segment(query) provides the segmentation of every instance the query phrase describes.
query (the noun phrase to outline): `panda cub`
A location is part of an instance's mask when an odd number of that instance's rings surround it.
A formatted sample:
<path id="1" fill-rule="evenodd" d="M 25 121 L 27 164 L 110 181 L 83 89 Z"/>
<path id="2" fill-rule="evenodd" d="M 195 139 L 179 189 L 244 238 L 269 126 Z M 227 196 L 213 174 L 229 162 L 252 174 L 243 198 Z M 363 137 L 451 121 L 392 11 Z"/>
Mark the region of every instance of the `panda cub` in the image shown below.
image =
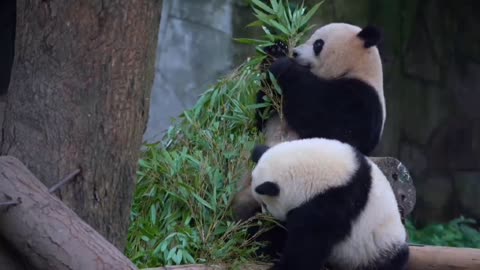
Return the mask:
<path id="1" fill-rule="evenodd" d="M 385 101 L 383 91 L 383 76 L 381 59 L 376 44 L 380 41 L 381 34 L 375 27 L 369 26 L 363 28 L 345 23 L 331 23 L 317 29 L 307 41 L 293 49 L 293 58 L 281 57 L 287 48 L 279 48 L 271 55 L 276 58 L 268 70 L 273 74 L 282 90 L 282 112 L 285 121 L 280 120 L 279 113 L 275 113 L 265 121 L 260 116 L 265 114 L 264 108 L 257 111 L 257 125 L 264 133 L 268 147 L 283 141 L 307 138 L 322 138 L 335 139 L 348 143 L 358 149 L 363 155 L 369 155 L 377 145 L 381 137 L 386 116 Z M 240 191 L 235 195 L 232 204 L 235 219 L 244 221 L 255 214 L 259 207 L 250 194 L 251 177 L 247 176 L 240 182 Z M 265 92 L 259 91 L 257 95 L 257 102 L 262 103 Z"/>
<path id="2" fill-rule="evenodd" d="M 252 159 L 258 163 L 252 173 L 252 192 L 254 197 L 262 206 L 264 210 L 287 226 L 286 239 L 268 239 L 273 243 L 282 243 L 281 252 L 280 260 L 270 269 L 286 270 L 307 269 L 319 269 L 324 266 L 342 270 L 395 270 L 406 269 L 409 253 L 404 226 L 403 227 L 394 194 L 387 179 L 376 165 L 350 145 L 336 140 L 313 138 L 280 143 L 270 148 L 264 146 L 255 148 Z"/>

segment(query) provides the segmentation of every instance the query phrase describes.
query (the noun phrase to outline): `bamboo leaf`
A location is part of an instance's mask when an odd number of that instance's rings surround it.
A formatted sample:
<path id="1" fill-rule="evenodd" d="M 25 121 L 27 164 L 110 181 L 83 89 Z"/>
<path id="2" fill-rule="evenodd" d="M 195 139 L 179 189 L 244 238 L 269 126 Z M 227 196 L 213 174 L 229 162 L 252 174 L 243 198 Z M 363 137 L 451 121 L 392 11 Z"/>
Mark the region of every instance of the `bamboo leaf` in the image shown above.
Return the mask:
<path id="1" fill-rule="evenodd" d="M 283 26 L 277 22 L 273 20 L 269 20 L 269 23 L 276 28 L 286 35 L 289 36 L 290 34 L 288 30 Z"/>
<path id="2" fill-rule="evenodd" d="M 258 0 L 251 0 L 253 4 L 254 4 L 265 11 L 266 12 L 273 14 L 274 14 L 274 10 L 265 4 Z"/>
<path id="3" fill-rule="evenodd" d="M 301 26 L 309 22 L 312 17 L 317 11 L 322 4 L 323 4 L 325 0 L 322 1 L 316 4 L 303 16 Z"/>

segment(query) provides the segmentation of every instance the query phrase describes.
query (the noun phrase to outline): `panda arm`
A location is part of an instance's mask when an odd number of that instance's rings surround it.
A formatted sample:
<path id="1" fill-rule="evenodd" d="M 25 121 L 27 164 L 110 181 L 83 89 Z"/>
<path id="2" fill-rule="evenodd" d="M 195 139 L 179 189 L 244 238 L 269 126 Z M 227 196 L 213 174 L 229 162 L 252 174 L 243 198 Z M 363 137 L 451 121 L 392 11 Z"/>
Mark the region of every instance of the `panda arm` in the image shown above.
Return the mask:
<path id="1" fill-rule="evenodd" d="M 350 230 L 351 223 L 342 207 L 336 209 L 334 206 L 339 204 L 338 200 L 343 198 L 334 198 L 339 194 L 331 193 L 314 198 L 309 202 L 289 212 L 287 216 L 287 227 L 288 235 L 280 261 L 275 266 L 273 269 L 317 269 L 325 264 L 334 246 L 346 236 Z"/>
<path id="2" fill-rule="evenodd" d="M 355 146 L 364 154 L 371 152 L 378 142 L 383 120 L 382 106 L 377 93 L 372 87 L 359 80 L 346 78 L 331 80 L 320 79 L 308 70 L 289 59 L 285 59 L 277 62 L 271 67 L 282 89 L 284 102 L 283 113 L 289 125 L 301 138 L 322 137 L 337 139 L 350 143 Z"/>
<path id="3" fill-rule="evenodd" d="M 267 55 L 260 65 L 260 70 L 262 73 L 268 70 L 271 64 L 271 62 L 278 58 L 284 57 L 288 55 L 288 45 L 281 41 L 277 41 L 274 45 L 268 46 L 264 49 Z M 258 130 L 262 130 L 264 126 L 264 120 L 261 116 L 266 113 L 271 109 L 267 107 L 268 108 L 257 108 L 255 116 L 256 126 Z M 268 76 L 267 76 L 266 80 L 262 81 L 262 89 L 257 92 L 256 99 L 257 104 L 265 102 L 264 99 L 265 95 L 266 95 L 263 89 L 270 86 L 271 82 Z"/>

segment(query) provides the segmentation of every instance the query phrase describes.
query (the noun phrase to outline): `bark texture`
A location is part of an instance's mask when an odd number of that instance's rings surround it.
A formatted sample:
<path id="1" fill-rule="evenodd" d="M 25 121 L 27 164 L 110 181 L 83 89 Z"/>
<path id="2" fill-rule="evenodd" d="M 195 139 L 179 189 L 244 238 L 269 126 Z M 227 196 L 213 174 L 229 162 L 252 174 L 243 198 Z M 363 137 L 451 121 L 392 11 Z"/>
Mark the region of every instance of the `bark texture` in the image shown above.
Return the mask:
<path id="1" fill-rule="evenodd" d="M 148 117 L 150 89 L 153 81 L 154 62 L 161 8 L 161 0 L 125 1 L 121 0 L 103 1 L 88 0 L 76 1 L 42 1 L 18 0 L 15 55 L 3 127 L 3 138 L 0 144 L 1 154 L 16 156 L 47 186 L 51 186 L 63 177 L 80 167 L 82 174 L 72 183 L 60 189 L 57 195 L 83 219 L 120 249 L 124 249 L 129 221 L 131 201 L 135 185 L 135 176 L 138 156 L 146 121 Z"/>
<path id="2" fill-rule="evenodd" d="M 70 209 L 57 198 L 49 193 L 47 188 L 18 160 L 12 157 L 0 157 L 0 198 L 10 197 L 21 202 L 18 206 L 0 207 L 0 234 L 9 244 L 26 257 L 34 269 L 66 269 L 70 270 L 97 269 L 137 269 L 134 265 L 117 249 L 97 232 L 84 222 Z"/>

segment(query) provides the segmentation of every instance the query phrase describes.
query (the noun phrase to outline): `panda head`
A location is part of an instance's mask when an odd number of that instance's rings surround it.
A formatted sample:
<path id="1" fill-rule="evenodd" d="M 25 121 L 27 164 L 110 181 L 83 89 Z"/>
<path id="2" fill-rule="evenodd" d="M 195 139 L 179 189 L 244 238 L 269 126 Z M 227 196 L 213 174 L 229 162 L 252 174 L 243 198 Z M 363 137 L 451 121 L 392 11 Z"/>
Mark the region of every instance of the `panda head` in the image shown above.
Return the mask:
<path id="1" fill-rule="evenodd" d="M 322 78 L 328 79 L 345 78 L 352 78 L 359 79 L 368 83 L 374 87 L 378 91 L 383 91 L 383 77 L 381 60 L 380 55 L 376 46 L 380 40 L 381 36 L 379 30 L 372 26 L 368 26 L 362 29 L 354 25 L 343 23 L 331 23 L 317 29 L 305 43 L 293 49 L 293 56 L 296 62 L 301 65 L 309 67 L 311 72 Z"/>
<path id="2" fill-rule="evenodd" d="M 252 160 L 257 163 L 252 173 L 252 193 L 255 199 L 261 204 L 263 209 L 270 213 L 276 219 L 285 221 L 289 211 L 300 206 L 315 196 L 324 192 L 331 188 L 341 186 L 347 183 L 359 166 L 354 149 L 347 144 L 334 140 L 319 138 L 313 138 L 283 142 L 272 147 L 258 146 L 253 150 Z"/>

